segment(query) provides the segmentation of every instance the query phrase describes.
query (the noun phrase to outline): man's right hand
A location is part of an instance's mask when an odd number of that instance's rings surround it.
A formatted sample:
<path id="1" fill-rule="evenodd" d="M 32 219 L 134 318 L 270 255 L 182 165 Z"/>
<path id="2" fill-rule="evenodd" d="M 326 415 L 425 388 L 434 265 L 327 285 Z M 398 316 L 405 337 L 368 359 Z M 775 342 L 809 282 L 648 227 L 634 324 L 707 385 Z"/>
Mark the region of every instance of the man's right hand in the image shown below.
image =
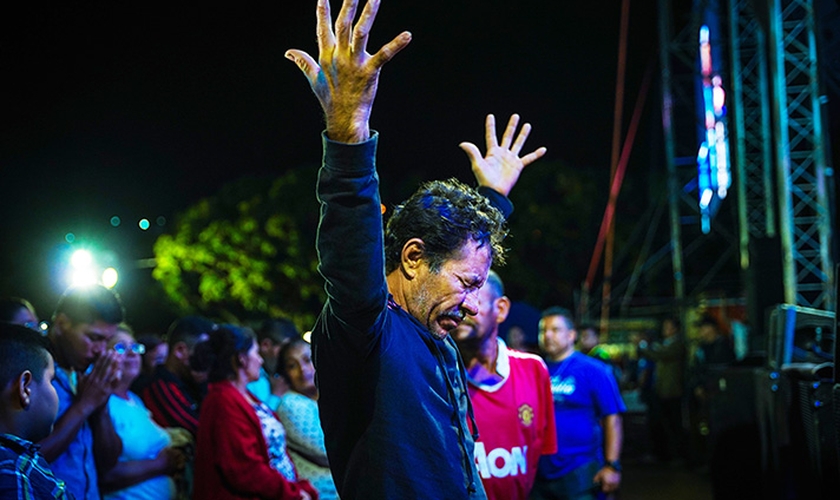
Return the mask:
<path id="1" fill-rule="evenodd" d="M 114 391 L 116 385 L 122 376 L 120 367 L 121 363 L 120 355 L 113 351 L 109 350 L 95 361 L 91 373 L 86 376 L 80 378 L 78 386 L 79 401 L 92 412 L 105 404 L 110 396 Z"/>
<path id="2" fill-rule="evenodd" d="M 355 26 L 353 26 L 358 0 L 344 0 L 333 30 L 330 12 L 329 0 L 317 0 L 317 35 L 319 54 L 317 63 L 307 52 L 295 49 L 288 50 L 285 56 L 297 64 L 308 80 L 325 113 L 327 134 L 331 140 L 347 143 L 358 143 L 366 140 L 370 137 L 369 119 L 378 84 L 379 73 L 383 65 L 411 41 L 411 34 L 407 31 L 400 34 L 371 56 L 366 51 L 369 33 L 379 7 L 379 0 L 368 0 Z"/>

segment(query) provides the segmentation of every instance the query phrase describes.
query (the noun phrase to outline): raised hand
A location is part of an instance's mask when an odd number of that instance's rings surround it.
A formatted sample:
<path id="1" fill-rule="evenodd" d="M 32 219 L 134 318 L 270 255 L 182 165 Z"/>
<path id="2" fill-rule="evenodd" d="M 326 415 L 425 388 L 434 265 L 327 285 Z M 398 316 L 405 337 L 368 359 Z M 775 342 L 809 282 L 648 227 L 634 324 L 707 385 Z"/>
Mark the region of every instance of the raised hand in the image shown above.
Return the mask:
<path id="1" fill-rule="evenodd" d="M 362 142 L 370 137 L 369 119 L 378 84 L 379 73 L 383 65 L 411 41 L 411 34 L 407 31 L 400 34 L 372 55 L 367 53 L 368 36 L 379 7 L 379 0 L 368 0 L 355 26 L 353 24 L 359 0 L 344 0 L 333 30 L 330 11 L 329 0 L 317 0 L 317 35 L 319 54 L 317 63 L 307 52 L 291 48 L 284 56 L 296 63 L 308 80 L 325 113 L 326 119 L 327 136 L 332 140 L 348 143 Z"/>
<path id="2" fill-rule="evenodd" d="M 547 150 L 544 146 L 532 152 L 521 157 L 519 155 L 531 130 L 531 125 L 526 122 L 516 136 L 516 132 L 520 118 L 518 114 L 512 114 L 502 137 L 501 144 L 498 141 L 494 114 L 488 114 L 486 120 L 485 127 L 486 153 L 483 157 L 478 147 L 472 143 L 464 142 L 459 145 L 469 156 L 474 174 L 479 185 L 492 188 L 506 197 L 518 180 L 520 174 L 524 167 L 535 161 L 544 155 Z"/>

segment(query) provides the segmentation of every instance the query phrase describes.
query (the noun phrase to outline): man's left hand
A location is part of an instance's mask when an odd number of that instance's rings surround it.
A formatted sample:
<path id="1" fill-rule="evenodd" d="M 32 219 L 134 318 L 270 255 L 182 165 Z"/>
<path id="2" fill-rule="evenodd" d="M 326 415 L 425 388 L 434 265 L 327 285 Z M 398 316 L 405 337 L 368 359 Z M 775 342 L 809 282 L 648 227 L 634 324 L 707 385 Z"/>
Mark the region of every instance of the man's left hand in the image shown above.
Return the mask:
<path id="1" fill-rule="evenodd" d="M 621 473 L 616 471 L 610 467 L 605 466 L 598 471 L 593 480 L 596 483 L 600 483 L 602 491 L 606 493 L 611 493 L 617 491 L 621 480 Z"/>
<path id="2" fill-rule="evenodd" d="M 480 150 L 476 145 L 465 141 L 459 145 L 469 156 L 474 174 L 480 186 L 489 187 L 502 194 L 507 196 L 517 181 L 522 170 L 528 165 L 543 156 L 547 150 L 544 146 L 532 152 L 521 157 L 519 155 L 532 127 L 526 122 L 516 136 L 520 116 L 514 113 L 510 118 L 500 144 L 498 141 L 494 114 L 489 114 L 486 119 L 485 127 L 486 155 L 482 157 Z"/>

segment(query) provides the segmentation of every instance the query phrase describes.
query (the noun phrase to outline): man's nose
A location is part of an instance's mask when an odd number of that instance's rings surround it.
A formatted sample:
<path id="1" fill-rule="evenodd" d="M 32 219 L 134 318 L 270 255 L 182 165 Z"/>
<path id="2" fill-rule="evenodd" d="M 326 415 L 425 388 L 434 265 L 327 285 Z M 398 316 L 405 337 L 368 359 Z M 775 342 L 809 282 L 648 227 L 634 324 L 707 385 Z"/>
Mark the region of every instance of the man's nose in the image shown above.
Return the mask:
<path id="1" fill-rule="evenodd" d="M 92 348 L 93 353 L 95 356 L 99 356 L 105 351 L 107 347 L 106 345 L 106 341 L 97 341 L 93 343 Z"/>
<path id="2" fill-rule="evenodd" d="M 474 316 L 477 314 L 480 302 L 479 296 L 477 290 L 467 293 L 464 301 L 461 306 L 464 311 L 467 315 Z"/>

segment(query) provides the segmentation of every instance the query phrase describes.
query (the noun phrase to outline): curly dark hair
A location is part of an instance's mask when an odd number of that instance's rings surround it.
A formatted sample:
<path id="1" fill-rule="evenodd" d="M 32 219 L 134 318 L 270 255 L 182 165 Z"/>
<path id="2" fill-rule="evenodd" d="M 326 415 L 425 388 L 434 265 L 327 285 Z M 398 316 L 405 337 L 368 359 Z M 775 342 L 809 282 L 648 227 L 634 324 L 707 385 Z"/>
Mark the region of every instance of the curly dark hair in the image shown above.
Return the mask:
<path id="1" fill-rule="evenodd" d="M 507 233 L 505 221 L 501 212 L 490 204 L 488 200 L 476 190 L 455 179 L 426 182 L 407 200 L 395 208 L 386 226 L 385 245 L 386 273 L 390 273 L 399 267 L 402 249 L 407 241 L 413 238 L 421 238 L 425 245 L 424 252 L 431 271 L 437 273 L 444 261 L 453 256 L 469 240 L 474 240 L 482 247 L 486 245 L 490 250 L 491 257 L 496 264 L 503 264 L 505 253 L 502 242 Z"/>

